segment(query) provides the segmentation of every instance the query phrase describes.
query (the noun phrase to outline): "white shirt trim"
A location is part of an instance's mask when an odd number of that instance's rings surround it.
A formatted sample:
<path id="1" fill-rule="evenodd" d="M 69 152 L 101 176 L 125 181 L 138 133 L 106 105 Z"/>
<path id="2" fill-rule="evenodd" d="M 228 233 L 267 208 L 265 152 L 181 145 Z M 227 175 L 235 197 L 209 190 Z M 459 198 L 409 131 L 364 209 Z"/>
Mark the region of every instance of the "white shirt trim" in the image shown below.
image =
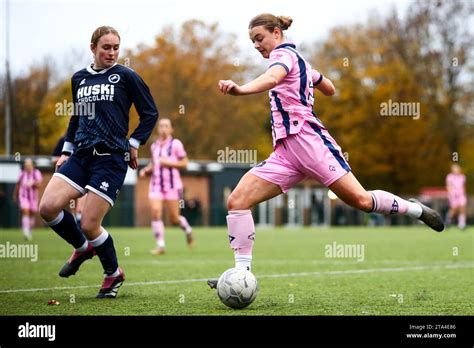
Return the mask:
<path id="1" fill-rule="evenodd" d="M 117 65 L 117 63 L 113 63 L 115 64 L 110 67 L 105 69 L 104 69 L 98 72 L 93 69 L 92 70 L 92 65 L 88 65 L 86 68 L 86 69 L 90 74 L 94 75 L 99 74 L 103 74 L 105 73 L 112 68 Z"/>

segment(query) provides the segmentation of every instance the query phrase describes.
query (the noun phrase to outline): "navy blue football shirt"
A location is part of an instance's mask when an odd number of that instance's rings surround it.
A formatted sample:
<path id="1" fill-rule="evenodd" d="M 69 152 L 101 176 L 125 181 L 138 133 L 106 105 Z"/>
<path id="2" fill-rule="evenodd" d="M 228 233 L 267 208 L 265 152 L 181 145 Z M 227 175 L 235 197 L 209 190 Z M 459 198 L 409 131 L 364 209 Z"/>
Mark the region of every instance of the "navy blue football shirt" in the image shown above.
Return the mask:
<path id="1" fill-rule="evenodd" d="M 139 124 L 130 137 L 130 145 L 137 148 L 141 144 L 145 144 L 154 129 L 158 116 L 158 111 L 148 87 L 139 75 L 131 69 L 118 63 L 109 68 L 97 71 L 90 66 L 75 73 L 71 80 L 72 85 L 73 101 L 75 105 L 75 110 L 68 127 L 64 150 L 69 151 L 71 142 L 78 149 L 91 147 L 98 143 L 102 143 L 111 149 L 129 150 L 129 141 L 127 137 L 129 126 L 129 112 L 133 102 L 140 118 Z"/>

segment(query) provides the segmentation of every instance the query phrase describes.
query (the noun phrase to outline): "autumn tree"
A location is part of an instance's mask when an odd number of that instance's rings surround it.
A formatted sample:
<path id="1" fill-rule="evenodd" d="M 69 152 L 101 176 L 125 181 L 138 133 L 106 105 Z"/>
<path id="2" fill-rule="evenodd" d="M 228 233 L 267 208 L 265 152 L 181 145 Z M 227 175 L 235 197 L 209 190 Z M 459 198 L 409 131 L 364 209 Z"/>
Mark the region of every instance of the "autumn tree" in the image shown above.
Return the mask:
<path id="1" fill-rule="evenodd" d="M 183 140 L 190 158 L 216 160 L 217 151 L 227 146 L 236 149 L 256 149 L 263 160 L 271 151 L 271 140 L 269 131 L 268 102 L 264 96 L 241 98 L 224 97 L 218 90 L 217 85 L 219 79 L 234 79 L 243 82 L 245 72 L 250 68 L 251 64 L 239 58 L 240 53 L 234 36 L 220 32 L 217 24 L 208 24 L 195 20 L 184 22 L 179 31 L 169 27 L 157 36 L 152 46 L 139 46 L 136 50 L 127 52 L 123 61 L 140 74 L 148 84 L 162 116 L 171 118 L 175 126 L 175 136 Z M 134 111 L 132 123 L 137 124 L 137 117 Z"/>
<path id="2" fill-rule="evenodd" d="M 451 102 L 445 84 L 454 76 L 451 67 L 446 64 L 448 57 L 454 57 L 455 53 L 441 45 L 436 51 L 425 43 L 435 41 L 444 42 L 438 35 L 426 40 L 422 37 L 427 34 L 421 28 L 434 25 L 434 17 L 425 16 L 420 4 L 414 4 L 404 20 L 400 20 L 395 12 L 386 19 L 372 19 L 365 25 L 344 26 L 332 29 L 326 40 L 316 45 L 319 49 L 311 56 L 313 64 L 335 82 L 338 92 L 333 99 L 317 98 L 316 110 L 348 155 L 350 164 L 363 184 L 369 187 L 382 187 L 398 192 L 415 192 L 424 186 L 442 186 L 453 150 L 468 140 L 461 137 L 462 128 L 467 126 L 463 119 L 463 115 L 447 107 L 452 102 L 457 103 L 465 96 L 467 86 L 457 79 Z M 389 102 L 402 103 L 414 103 L 420 107 L 419 118 L 412 114 L 407 117 L 384 117 L 381 111 Z M 455 17 L 460 28 L 471 12 L 462 6 L 457 9 Z M 463 37 L 459 35 L 455 47 L 466 47 Z M 464 65 L 465 61 L 460 59 L 457 64 Z M 422 2 L 431 6 L 433 2 Z M 463 77 L 470 76 L 465 71 Z"/>

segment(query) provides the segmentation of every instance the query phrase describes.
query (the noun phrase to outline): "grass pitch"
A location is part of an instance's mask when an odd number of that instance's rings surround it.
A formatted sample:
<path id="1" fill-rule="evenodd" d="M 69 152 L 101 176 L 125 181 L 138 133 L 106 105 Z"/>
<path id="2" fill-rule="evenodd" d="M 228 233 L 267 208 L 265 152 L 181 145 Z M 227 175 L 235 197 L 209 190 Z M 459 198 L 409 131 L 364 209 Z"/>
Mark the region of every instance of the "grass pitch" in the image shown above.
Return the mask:
<path id="1" fill-rule="evenodd" d="M 155 245 L 150 229 L 144 228 L 108 228 L 114 239 L 120 264 L 127 277 L 115 300 L 99 300 L 94 298 L 102 282 L 102 268 L 97 257 L 84 263 L 77 274 L 67 279 L 60 278 L 57 273 L 73 250 L 50 229 L 36 229 L 33 242 L 25 242 L 19 229 L 0 230 L 0 244 L 32 244 L 38 246 L 38 260 L 34 262 L 25 258 L 0 258 L 0 315 L 432 315 L 473 315 L 474 272 L 474 258 L 473 227 L 463 231 L 453 228 L 438 234 L 423 226 L 374 228 L 362 227 L 326 228 L 289 228 L 257 229 L 252 269 L 259 283 L 260 290 L 254 303 L 246 309 L 234 310 L 222 305 L 214 290 L 208 289 L 205 279 L 218 277 L 222 272 L 233 266 L 233 254 L 229 247 L 226 228 L 194 228 L 196 246 L 191 250 L 186 246 L 183 233 L 178 228 L 166 228 L 167 254 L 153 257 L 149 252 Z M 343 257 L 329 257 L 328 249 L 338 245 L 354 245 L 364 249 L 363 258 L 347 254 Z M 60 305 L 48 305 L 48 300 L 58 300 Z"/>

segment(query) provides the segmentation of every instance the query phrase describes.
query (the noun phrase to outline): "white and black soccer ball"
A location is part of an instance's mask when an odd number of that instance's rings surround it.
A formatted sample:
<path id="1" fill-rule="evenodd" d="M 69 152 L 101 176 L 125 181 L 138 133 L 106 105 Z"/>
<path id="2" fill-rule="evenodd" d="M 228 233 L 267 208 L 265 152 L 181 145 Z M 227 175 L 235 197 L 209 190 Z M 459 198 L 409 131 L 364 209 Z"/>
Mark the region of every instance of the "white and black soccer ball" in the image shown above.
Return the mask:
<path id="1" fill-rule="evenodd" d="M 220 277 L 217 284 L 217 294 L 221 301 L 227 306 L 236 309 L 241 309 L 250 305 L 256 298 L 258 290 L 258 286 L 256 278 L 250 271 L 237 268 L 232 268 L 225 271 Z"/>

